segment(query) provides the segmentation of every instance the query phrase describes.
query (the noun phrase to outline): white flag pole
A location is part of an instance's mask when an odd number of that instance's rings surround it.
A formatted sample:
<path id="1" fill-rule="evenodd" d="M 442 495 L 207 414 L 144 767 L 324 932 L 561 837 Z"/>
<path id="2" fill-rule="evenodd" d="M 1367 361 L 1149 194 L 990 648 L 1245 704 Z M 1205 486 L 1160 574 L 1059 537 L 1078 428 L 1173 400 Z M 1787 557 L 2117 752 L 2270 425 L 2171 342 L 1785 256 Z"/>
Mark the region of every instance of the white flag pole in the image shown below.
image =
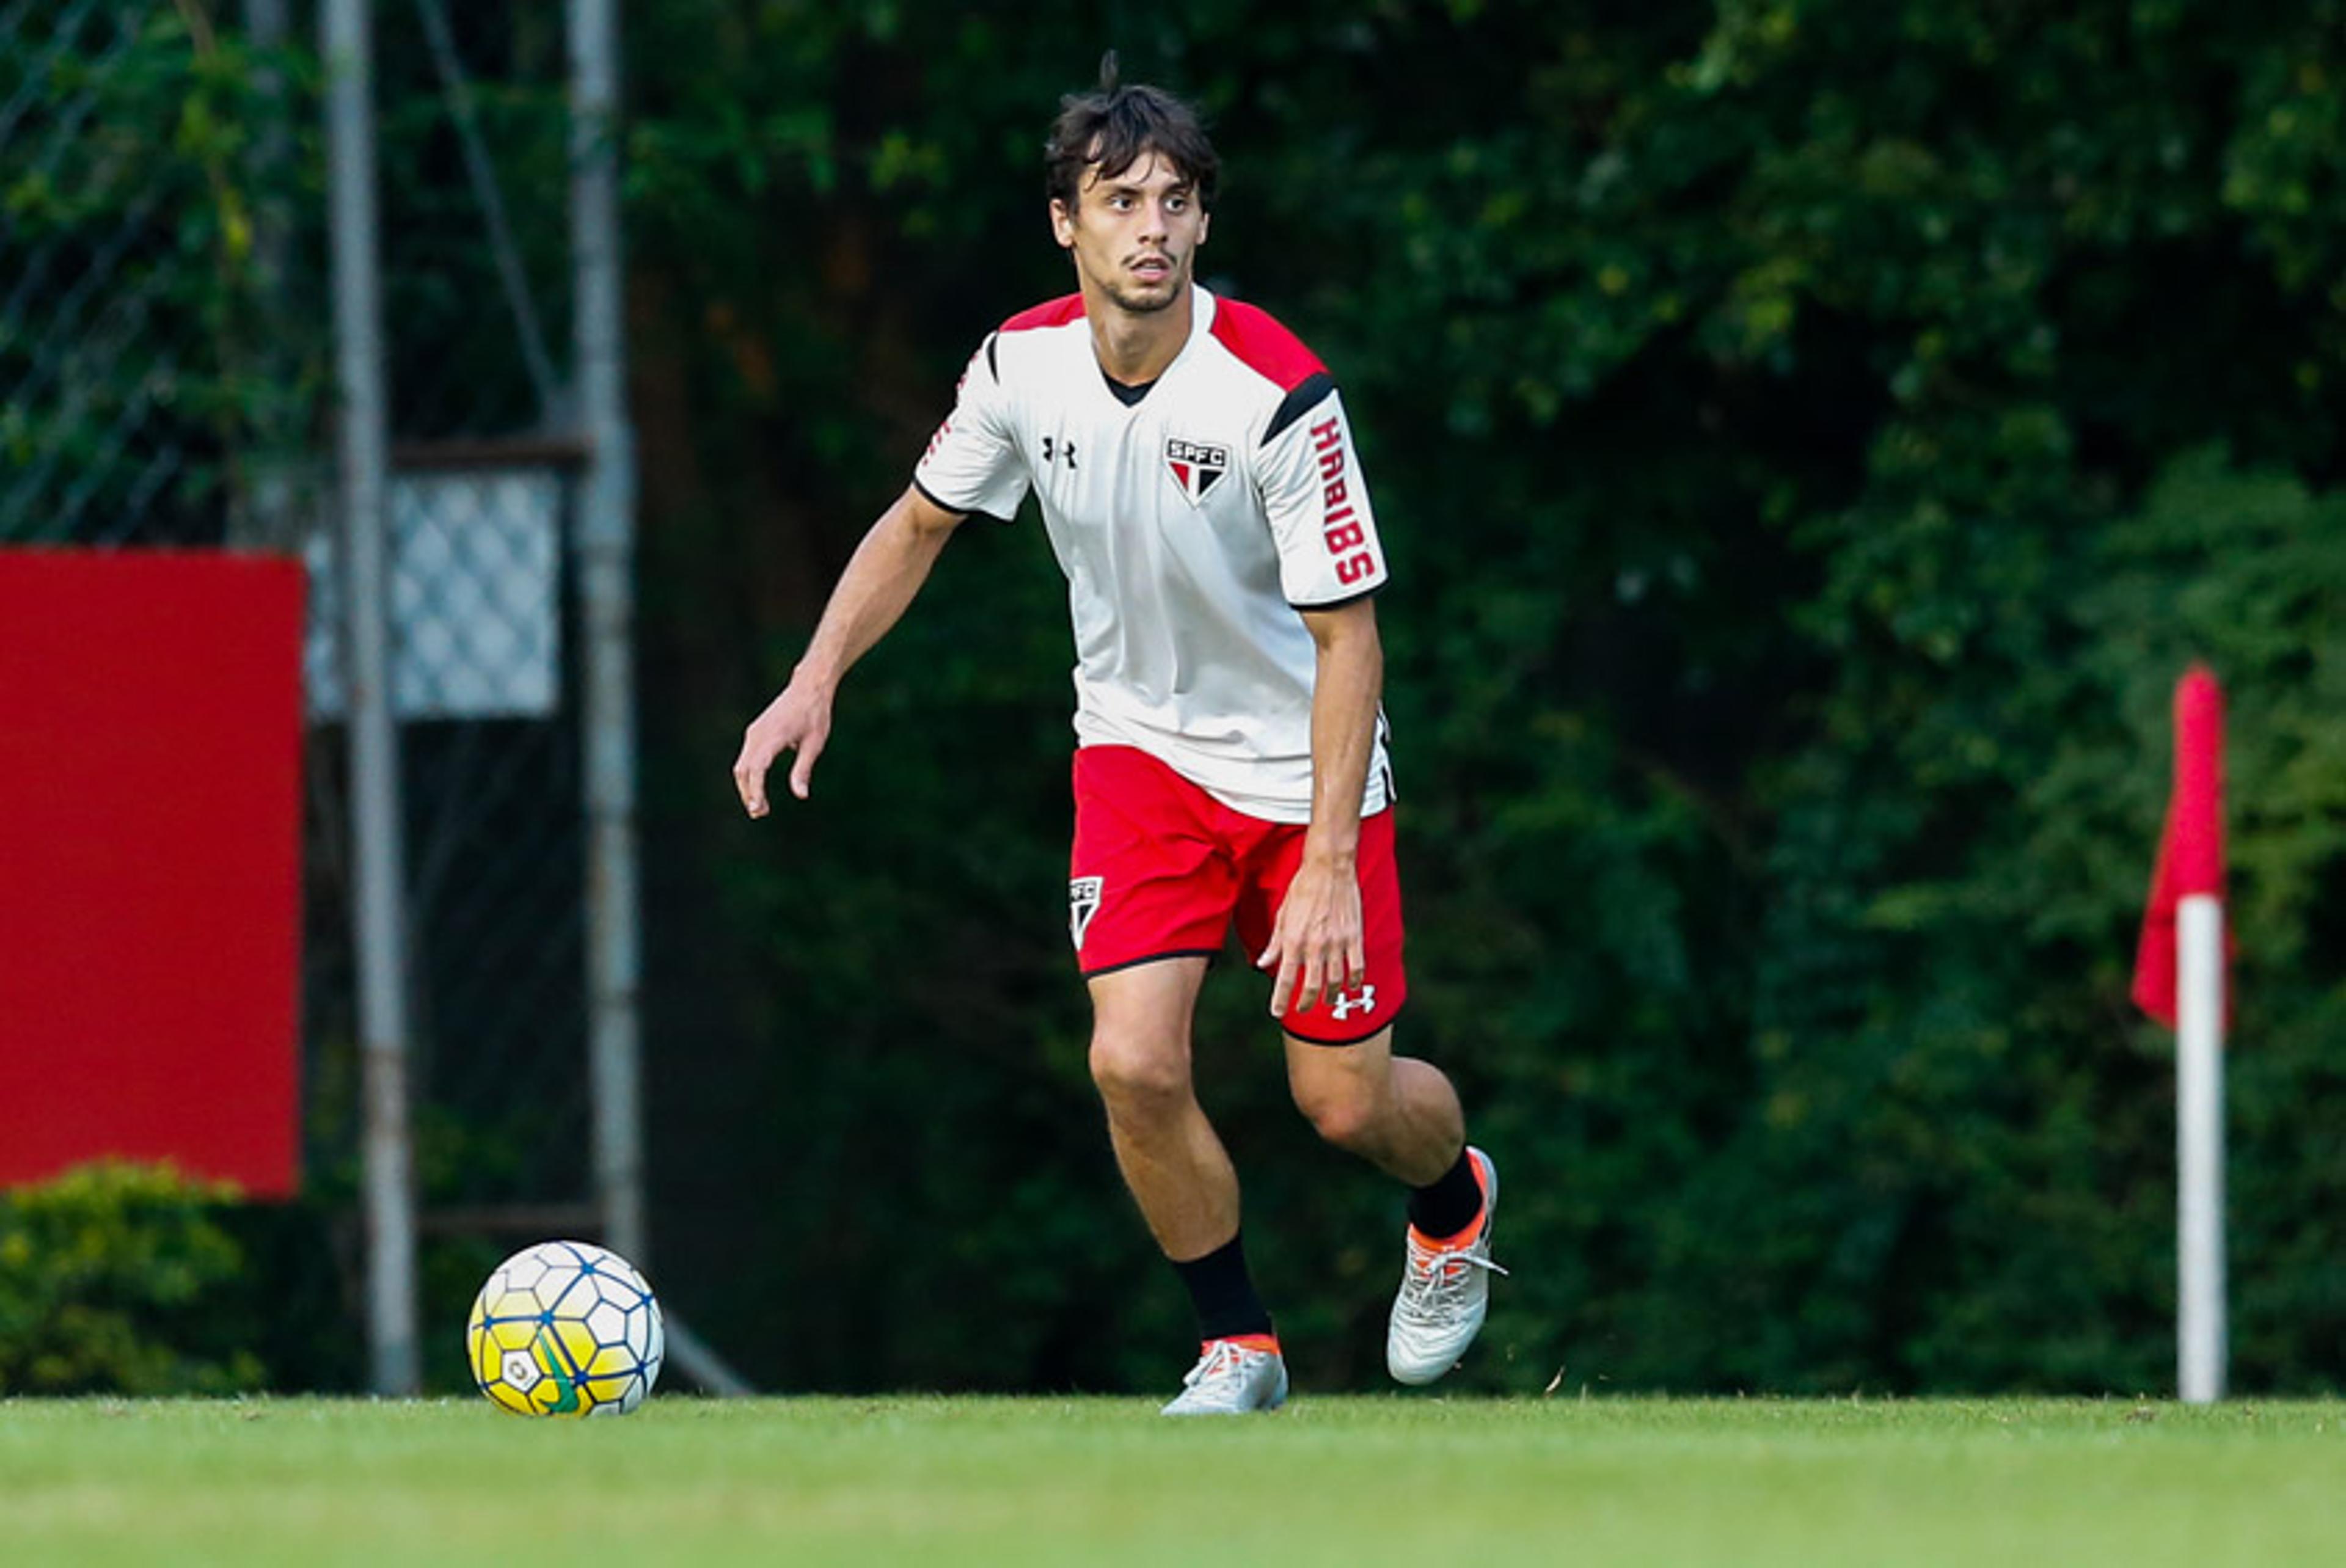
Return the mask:
<path id="1" fill-rule="evenodd" d="M 2224 908 L 2220 899 L 2205 893 L 2183 897 L 2178 903 L 2178 1118 L 2179 1308 L 2178 1324 L 2178 1390 L 2185 1403 L 2209 1404 L 2225 1396 L 2227 1369 L 2226 1256 L 2224 1217 L 2223 1035 L 2225 1020 Z"/>

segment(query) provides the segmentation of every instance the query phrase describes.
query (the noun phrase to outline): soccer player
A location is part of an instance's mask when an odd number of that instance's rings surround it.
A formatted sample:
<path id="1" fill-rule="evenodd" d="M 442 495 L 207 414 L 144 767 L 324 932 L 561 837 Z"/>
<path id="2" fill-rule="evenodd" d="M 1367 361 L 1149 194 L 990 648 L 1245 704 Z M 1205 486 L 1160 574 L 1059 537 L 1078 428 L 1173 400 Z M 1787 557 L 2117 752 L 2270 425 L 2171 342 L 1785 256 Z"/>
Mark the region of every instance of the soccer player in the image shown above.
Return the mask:
<path id="1" fill-rule="evenodd" d="M 901 617 L 956 526 L 973 514 L 1009 519 L 1031 489 L 1068 586 L 1076 651 L 1070 934 L 1096 1013 L 1089 1059 L 1120 1169 L 1155 1238 L 1193 1297 L 1203 1351 L 1166 1414 L 1226 1414 L 1277 1408 L 1289 1391 L 1279 1340 L 1245 1263 L 1235 1169 L 1192 1091 L 1190 1035 L 1200 981 L 1231 925 L 1267 972 L 1294 1101 L 1320 1134 L 1409 1186 L 1404 1276 L 1389 1320 L 1388 1368 L 1402 1383 L 1429 1383 L 1457 1363 L 1487 1310 L 1495 1167 L 1466 1144 L 1459 1098 L 1441 1071 L 1392 1051 L 1406 983 L 1374 595 L 1387 580 L 1385 559 L 1335 384 L 1310 350 L 1262 310 L 1215 296 L 1193 280 L 1195 255 L 1207 238 L 1219 161 L 1192 108 L 1154 87 L 1118 84 L 1110 55 L 1096 91 L 1066 99 L 1046 150 L 1051 229 L 1074 264 L 1077 292 L 1014 315 L 979 345 L 908 489 L 874 524 L 850 561 L 788 686 L 748 728 L 733 773 L 746 811 L 766 815 L 768 770 L 790 749 L 790 790 L 805 799 L 842 676 Z"/>

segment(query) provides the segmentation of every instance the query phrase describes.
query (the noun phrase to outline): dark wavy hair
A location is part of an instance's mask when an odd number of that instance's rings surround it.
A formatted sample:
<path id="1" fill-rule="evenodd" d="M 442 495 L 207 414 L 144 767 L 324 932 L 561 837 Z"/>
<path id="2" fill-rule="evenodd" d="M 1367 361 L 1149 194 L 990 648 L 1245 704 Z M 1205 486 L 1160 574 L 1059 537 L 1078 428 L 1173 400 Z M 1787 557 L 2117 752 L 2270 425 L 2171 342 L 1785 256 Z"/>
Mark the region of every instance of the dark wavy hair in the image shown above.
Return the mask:
<path id="1" fill-rule="evenodd" d="M 1191 185 L 1202 208 L 1210 209 L 1219 180 L 1219 160 L 1194 107 L 1155 86 L 1119 83 L 1117 55 L 1111 50 L 1103 56 L 1098 87 L 1092 92 L 1065 96 L 1046 148 L 1046 195 L 1075 209 L 1086 168 L 1096 166 L 1100 178 L 1119 176 L 1148 152 L 1165 159 Z"/>

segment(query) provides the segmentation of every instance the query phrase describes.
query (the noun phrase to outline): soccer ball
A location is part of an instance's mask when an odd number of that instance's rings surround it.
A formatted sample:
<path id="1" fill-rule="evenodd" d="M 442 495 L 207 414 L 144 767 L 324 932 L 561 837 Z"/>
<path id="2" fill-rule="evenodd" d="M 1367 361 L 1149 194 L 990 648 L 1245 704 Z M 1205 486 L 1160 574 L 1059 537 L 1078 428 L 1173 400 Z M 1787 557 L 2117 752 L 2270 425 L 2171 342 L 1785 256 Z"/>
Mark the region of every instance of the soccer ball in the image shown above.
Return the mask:
<path id="1" fill-rule="evenodd" d="M 484 1395 L 505 1410 L 525 1415 L 618 1415 L 634 1410 L 652 1390 L 664 1359 L 665 1339 L 661 1310 L 648 1286 L 624 1258 L 590 1242 L 558 1240 L 539 1243 L 512 1256 L 493 1270 L 473 1305 L 466 1335 L 467 1361 Z"/>

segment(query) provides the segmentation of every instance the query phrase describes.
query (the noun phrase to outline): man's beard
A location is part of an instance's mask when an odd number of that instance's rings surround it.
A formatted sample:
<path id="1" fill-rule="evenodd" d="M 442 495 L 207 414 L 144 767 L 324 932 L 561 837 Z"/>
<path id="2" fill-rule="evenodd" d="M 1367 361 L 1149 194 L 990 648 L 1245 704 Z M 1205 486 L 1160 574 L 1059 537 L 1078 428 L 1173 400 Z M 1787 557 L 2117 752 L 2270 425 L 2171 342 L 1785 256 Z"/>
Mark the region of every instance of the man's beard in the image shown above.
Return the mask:
<path id="1" fill-rule="evenodd" d="M 1166 290 L 1160 298 L 1147 298 L 1129 295 L 1118 281 L 1104 279 L 1101 285 L 1110 302 L 1129 314 L 1150 314 L 1168 309 L 1185 293 L 1188 280 L 1184 273 L 1178 271 L 1168 275 Z"/>

